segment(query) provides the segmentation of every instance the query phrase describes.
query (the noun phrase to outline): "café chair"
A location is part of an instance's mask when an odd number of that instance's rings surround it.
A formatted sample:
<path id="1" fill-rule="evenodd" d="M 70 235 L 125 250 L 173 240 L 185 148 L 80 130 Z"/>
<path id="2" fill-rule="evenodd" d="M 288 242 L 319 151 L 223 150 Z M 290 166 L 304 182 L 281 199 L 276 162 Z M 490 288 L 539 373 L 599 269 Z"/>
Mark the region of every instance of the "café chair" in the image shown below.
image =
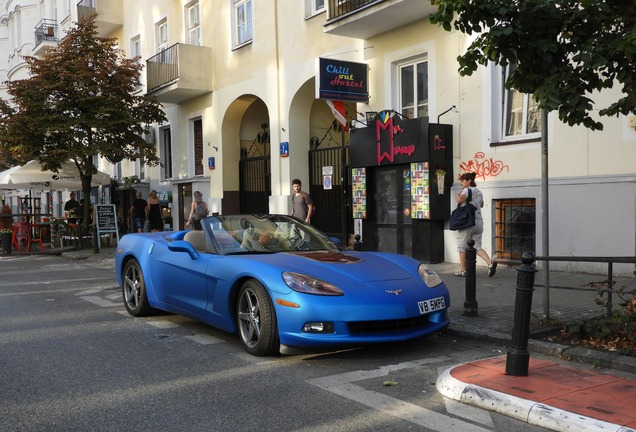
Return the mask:
<path id="1" fill-rule="evenodd" d="M 20 243 L 24 243 L 26 247 L 25 250 L 28 249 L 29 240 L 30 238 L 29 234 L 28 225 L 25 221 L 19 221 L 13 225 L 12 238 L 12 246 L 16 251 L 20 252 L 21 248 Z"/>
<path id="2" fill-rule="evenodd" d="M 26 251 L 29 252 L 31 251 L 31 243 L 39 243 L 41 251 L 44 252 L 44 247 L 42 235 L 43 235 L 43 229 L 41 224 L 29 224 L 29 236 Z"/>

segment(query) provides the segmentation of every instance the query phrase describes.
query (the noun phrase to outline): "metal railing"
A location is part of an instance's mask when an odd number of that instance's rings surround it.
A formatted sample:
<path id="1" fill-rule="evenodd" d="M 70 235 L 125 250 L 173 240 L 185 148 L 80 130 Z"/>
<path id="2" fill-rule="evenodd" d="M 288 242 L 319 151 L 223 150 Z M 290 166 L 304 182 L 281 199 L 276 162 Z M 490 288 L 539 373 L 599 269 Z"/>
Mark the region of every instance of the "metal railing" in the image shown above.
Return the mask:
<path id="1" fill-rule="evenodd" d="M 43 42 L 48 41 L 56 42 L 60 39 L 57 36 L 57 32 L 58 26 L 55 20 L 42 19 L 35 27 L 35 48 Z"/>
<path id="2" fill-rule="evenodd" d="M 96 4 L 96 0 L 81 0 L 77 5 L 78 18 L 87 18 L 97 13 Z"/>
<path id="3" fill-rule="evenodd" d="M 160 52 L 146 61 L 147 71 L 147 93 L 157 90 L 170 84 L 179 78 L 179 44 L 177 43 Z"/>
<path id="4" fill-rule="evenodd" d="M 612 313 L 612 294 L 617 291 L 613 290 L 614 280 L 613 267 L 614 263 L 621 264 L 636 264 L 636 257 L 594 257 L 572 256 L 548 256 L 550 257 L 536 256 L 535 261 L 558 262 L 575 262 L 579 263 L 583 262 L 594 263 L 607 263 L 607 288 L 594 288 L 558 286 L 549 284 L 548 281 L 548 286 L 535 283 L 535 287 L 541 287 L 548 288 L 577 290 L 582 291 L 607 292 L 607 300 L 606 305 L 608 314 Z"/>
<path id="5" fill-rule="evenodd" d="M 380 3 L 385 0 L 328 0 L 328 15 L 329 13 L 328 20 L 331 20 L 339 18 L 368 6 L 375 3 Z"/>

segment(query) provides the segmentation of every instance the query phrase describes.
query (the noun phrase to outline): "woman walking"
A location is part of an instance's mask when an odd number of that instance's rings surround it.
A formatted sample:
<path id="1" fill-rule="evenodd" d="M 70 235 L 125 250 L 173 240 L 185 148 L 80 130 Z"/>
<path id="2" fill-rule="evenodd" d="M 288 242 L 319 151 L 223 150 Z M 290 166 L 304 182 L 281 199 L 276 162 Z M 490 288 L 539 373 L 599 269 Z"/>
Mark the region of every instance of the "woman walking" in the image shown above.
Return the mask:
<path id="1" fill-rule="evenodd" d="M 475 243 L 474 247 L 477 251 L 477 255 L 485 261 L 488 267 L 488 276 L 491 277 L 495 275 L 496 271 L 497 263 L 492 261 L 486 252 L 482 247 L 483 220 L 481 210 L 484 204 L 482 192 L 477 188 L 475 183 L 476 173 L 464 173 L 459 177 L 462 189 L 456 196 L 457 203 L 465 203 L 464 205 L 468 205 L 472 204 L 476 207 L 475 216 L 476 225 L 464 229 L 458 230 L 457 235 L 458 250 L 460 259 L 460 264 L 461 268 L 455 274 L 455 276 L 466 277 L 466 263 L 465 250 L 469 239 L 473 239 Z M 471 203 L 466 203 L 468 199 L 468 191 L 470 187 L 472 195 L 472 199 Z"/>
<path id="2" fill-rule="evenodd" d="M 149 228 L 151 232 L 163 231 L 163 219 L 161 214 L 160 203 L 156 190 L 152 190 L 149 195 L 147 202 L 147 211 L 149 223 Z"/>

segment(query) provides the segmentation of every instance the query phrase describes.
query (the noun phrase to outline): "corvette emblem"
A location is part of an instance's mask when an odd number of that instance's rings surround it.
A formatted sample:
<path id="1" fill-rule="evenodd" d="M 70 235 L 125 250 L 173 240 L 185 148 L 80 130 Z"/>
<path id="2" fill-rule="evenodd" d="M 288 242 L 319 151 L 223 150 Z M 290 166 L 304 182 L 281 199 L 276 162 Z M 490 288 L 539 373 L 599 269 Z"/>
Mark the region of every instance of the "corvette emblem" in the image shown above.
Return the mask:
<path id="1" fill-rule="evenodd" d="M 402 289 L 397 289 L 399 290 L 385 290 L 386 293 L 391 294 L 400 295 L 402 293 Z"/>

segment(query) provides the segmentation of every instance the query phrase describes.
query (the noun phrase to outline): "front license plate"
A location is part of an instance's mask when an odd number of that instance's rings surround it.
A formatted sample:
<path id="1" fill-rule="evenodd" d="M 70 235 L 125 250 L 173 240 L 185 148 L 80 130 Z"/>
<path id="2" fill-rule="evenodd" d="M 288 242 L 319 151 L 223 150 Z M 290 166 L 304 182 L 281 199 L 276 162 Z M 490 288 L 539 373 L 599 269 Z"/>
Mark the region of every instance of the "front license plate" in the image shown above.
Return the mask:
<path id="1" fill-rule="evenodd" d="M 420 314 L 424 314 L 440 310 L 445 308 L 445 301 L 444 297 L 440 297 L 432 299 L 418 302 L 418 306 L 420 311 Z"/>

